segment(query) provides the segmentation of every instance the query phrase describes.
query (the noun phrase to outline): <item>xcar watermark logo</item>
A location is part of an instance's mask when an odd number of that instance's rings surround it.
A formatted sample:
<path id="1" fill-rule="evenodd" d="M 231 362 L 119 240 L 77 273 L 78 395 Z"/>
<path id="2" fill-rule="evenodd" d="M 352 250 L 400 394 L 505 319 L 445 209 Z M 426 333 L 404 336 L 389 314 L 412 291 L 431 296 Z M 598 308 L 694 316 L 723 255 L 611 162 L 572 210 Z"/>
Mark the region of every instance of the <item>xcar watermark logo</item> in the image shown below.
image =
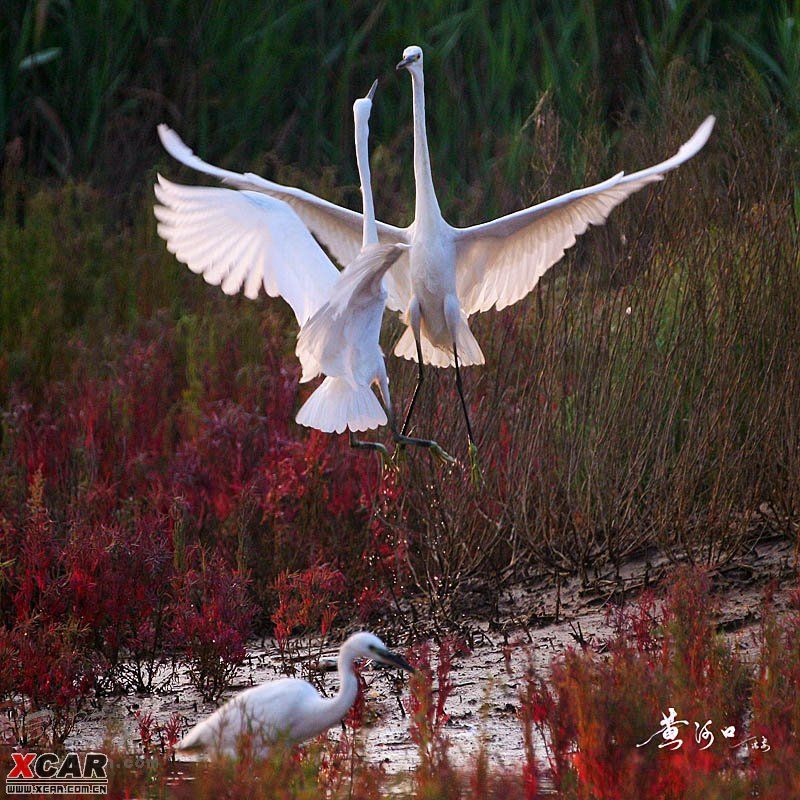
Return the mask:
<path id="1" fill-rule="evenodd" d="M 76 753 L 68 753 L 62 756 L 52 753 L 25 753 L 13 752 L 11 756 L 13 764 L 6 777 L 6 792 L 10 795 L 103 795 L 107 794 L 108 783 L 106 771 L 108 758 L 106 754 L 89 752 L 83 757 Z"/>

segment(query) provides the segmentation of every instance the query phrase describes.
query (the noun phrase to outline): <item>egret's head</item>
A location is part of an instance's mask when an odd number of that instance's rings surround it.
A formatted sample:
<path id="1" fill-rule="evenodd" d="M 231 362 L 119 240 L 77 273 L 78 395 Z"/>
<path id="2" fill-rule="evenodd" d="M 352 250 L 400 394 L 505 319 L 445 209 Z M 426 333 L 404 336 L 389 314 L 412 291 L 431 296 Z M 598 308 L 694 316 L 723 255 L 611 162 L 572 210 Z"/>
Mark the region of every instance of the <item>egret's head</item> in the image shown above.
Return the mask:
<path id="1" fill-rule="evenodd" d="M 353 635 L 347 640 L 344 646 L 353 658 L 360 658 L 369 659 L 410 672 L 414 672 L 414 668 L 401 656 L 390 651 L 378 637 L 368 632 L 361 632 Z"/>
<path id="2" fill-rule="evenodd" d="M 420 46 L 412 45 L 404 49 L 402 60 L 396 66 L 396 70 L 407 69 L 413 74 L 421 74 L 423 67 L 423 54 Z"/>
<path id="3" fill-rule="evenodd" d="M 378 83 L 377 78 L 373 83 L 369 91 L 365 97 L 357 99 L 353 104 L 354 117 L 357 125 L 360 123 L 365 124 L 369 120 L 372 108 L 372 103 Z"/>

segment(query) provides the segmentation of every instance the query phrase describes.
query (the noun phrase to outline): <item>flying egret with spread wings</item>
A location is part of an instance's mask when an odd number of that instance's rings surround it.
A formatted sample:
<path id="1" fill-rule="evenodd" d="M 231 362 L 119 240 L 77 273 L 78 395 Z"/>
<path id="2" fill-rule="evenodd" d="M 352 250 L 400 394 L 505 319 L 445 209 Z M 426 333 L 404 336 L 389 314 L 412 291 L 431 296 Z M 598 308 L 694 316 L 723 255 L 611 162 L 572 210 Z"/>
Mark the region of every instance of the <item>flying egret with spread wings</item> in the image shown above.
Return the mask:
<path id="1" fill-rule="evenodd" d="M 182 751 L 203 750 L 217 751 L 234 756 L 244 737 L 251 737 L 257 750 L 262 753 L 277 741 L 298 743 L 315 737 L 341 721 L 355 702 L 358 690 L 358 680 L 352 666 L 357 659 L 369 659 L 410 672 L 415 671 L 403 657 L 388 650 L 382 641 L 372 633 L 362 632 L 351 635 L 340 648 L 337 661 L 340 684 L 338 693 L 330 698 L 322 697 L 311 684 L 303 680 L 286 678 L 268 682 L 239 693 L 207 718 L 194 726 L 178 744 L 177 749 Z"/>
<path id="2" fill-rule="evenodd" d="M 384 278 L 389 309 L 400 312 L 407 327 L 394 350 L 396 355 L 418 362 L 418 381 L 401 433 L 406 434 L 424 374 L 423 362 L 439 367 L 455 366 L 456 382 L 465 419 L 473 468 L 477 469 L 477 453 L 460 376 L 460 366 L 485 363 L 483 354 L 468 325 L 469 316 L 495 308 L 500 310 L 524 298 L 548 269 L 557 263 L 589 226 L 603 224 L 613 209 L 622 201 L 694 156 L 706 144 L 716 120 L 710 115 L 674 156 L 650 168 L 628 175 L 622 172 L 604 181 L 479 225 L 463 228 L 452 227 L 443 219 L 434 188 L 427 140 L 422 49 L 416 46 L 407 47 L 396 69 L 407 69 L 411 75 L 413 98 L 414 170 L 416 189 L 415 218 L 410 226 L 401 228 L 378 221 L 376 227 L 380 242 L 410 244 L 410 250 L 402 254 Z M 309 228 L 341 263 L 348 263 L 359 253 L 362 215 L 297 188 L 284 186 L 249 173 L 221 178 L 243 189 L 261 192 L 286 201 Z"/>
<path id="3" fill-rule="evenodd" d="M 476 451 L 458 366 L 484 363 L 484 355 L 469 328 L 468 316 L 494 308 L 501 309 L 527 296 L 544 273 L 557 262 L 591 224 L 602 224 L 616 205 L 695 155 L 705 144 L 716 120 L 709 116 L 675 156 L 655 166 L 629 175 L 620 173 L 610 179 L 480 225 L 460 229 L 447 224 L 441 213 L 434 188 L 427 140 L 422 49 L 414 45 L 406 48 L 396 70 L 408 69 L 412 80 L 415 185 L 416 189 L 415 219 L 402 241 L 411 243 L 408 270 L 397 283 L 406 290 L 398 300 L 390 297 L 389 306 L 403 308 L 409 326 L 395 348 L 395 354 L 419 361 L 418 388 L 423 378 L 423 362 L 441 366 L 455 365 L 456 382 L 465 418 L 474 467 Z M 403 429 L 407 428 L 417 394 L 416 390 Z"/>
<path id="4" fill-rule="evenodd" d="M 268 295 L 283 297 L 291 307 L 301 328 L 296 350 L 303 369 L 301 383 L 323 375 L 327 376 L 296 415 L 298 423 L 324 431 L 340 433 L 349 428 L 351 446 L 379 450 L 385 458 L 389 456 L 383 444 L 356 440 L 354 432 L 373 429 L 390 422 L 396 442 L 426 447 L 442 461 L 453 461 L 435 442 L 400 435 L 391 401 L 384 357 L 378 342 L 387 293 L 381 279 L 408 247 L 406 243 L 379 244 L 371 188 L 368 147 L 369 121 L 377 80 L 366 97 L 354 103 L 356 151 L 364 208 L 361 249 L 340 274 L 296 214 L 284 201 L 257 191 L 180 186 L 159 177 L 155 190 L 161 205 L 155 206 L 159 234 L 165 239 L 170 252 L 213 285 L 219 285 L 226 294 L 234 294 L 244 287 L 245 295 L 255 299 L 262 283 Z M 242 176 L 203 162 L 164 124 L 157 129 L 167 151 L 182 163 L 232 183 L 240 182 Z M 384 402 L 385 412 L 371 388 L 377 383 Z"/>

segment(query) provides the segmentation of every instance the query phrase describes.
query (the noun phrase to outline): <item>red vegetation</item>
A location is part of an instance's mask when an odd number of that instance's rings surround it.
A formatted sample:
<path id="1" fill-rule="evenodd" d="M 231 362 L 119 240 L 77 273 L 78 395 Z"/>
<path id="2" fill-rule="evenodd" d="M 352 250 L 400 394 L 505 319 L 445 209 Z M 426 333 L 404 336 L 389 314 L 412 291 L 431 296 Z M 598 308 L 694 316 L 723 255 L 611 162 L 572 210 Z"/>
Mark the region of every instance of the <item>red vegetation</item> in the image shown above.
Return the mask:
<path id="1" fill-rule="evenodd" d="M 254 630 L 274 632 L 290 665 L 297 634 L 311 636 L 310 651 L 319 652 L 344 618 L 370 622 L 398 604 L 410 584 L 427 582 L 433 592 L 453 591 L 480 565 L 491 569 L 490 548 L 468 546 L 487 537 L 484 516 L 470 528 L 442 509 L 473 504 L 473 494 L 448 495 L 464 483 L 462 474 L 429 476 L 422 456 L 410 489 L 339 438 L 298 432 L 290 416 L 297 405 L 296 371 L 284 367 L 285 336 L 279 331 L 259 331 L 259 358 L 244 358 L 236 331 L 217 330 L 214 358 L 192 353 L 201 338 L 191 321 L 175 325 L 155 319 L 141 338 L 113 342 L 110 357 L 98 366 L 95 352 L 77 350 L 69 370 L 27 402 L 10 390 L 4 406 L 0 455 L 0 696 L 3 742 L 41 746 L 65 740 L 92 694 L 157 688 L 176 661 L 185 662 L 198 689 L 211 698 L 223 692 L 243 658 L 246 639 Z M 716 635 L 707 584 L 701 576 L 680 575 L 662 610 L 649 595 L 616 616 L 616 634 L 603 654 L 589 650 L 567 653 L 546 677 L 532 672 L 524 679 L 519 710 L 526 755 L 517 772 L 496 769 L 485 743 L 466 771 L 454 768 L 446 737 L 453 645 L 445 643 L 435 660 L 425 646 L 416 653 L 421 672 L 413 680 L 408 709 L 420 757 L 416 793 L 440 796 L 535 797 L 550 780 L 565 797 L 587 798 L 788 797 L 799 794 L 800 621 L 766 615 L 755 674 Z M 212 766 L 209 787 L 229 781 L 245 795 L 256 787 L 274 787 L 276 796 L 317 796 L 325 762 L 330 790 L 370 798 L 380 796 L 383 777 L 366 764 L 353 719 L 347 735 L 317 760 L 313 749 L 293 759 L 267 761 L 245 777 L 229 766 Z M 658 748 L 659 737 L 639 749 L 671 707 L 686 721 L 681 749 Z M 168 752 L 179 734 L 179 721 L 158 734 L 153 720 L 141 719 L 143 749 Z M 716 727 L 725 725 L 771 744 L 771 750 L 727 746 Z M 509 431 L 501 426 L 498 445 L 487 453 L 487 463 L 507 457 Z M 717 740 L 706 750 L 693 726 L 710 720 Z M 588 523 L 577 510 L 570 516 L 576 529 Z"/>
<path id="2" fill-rule="evenodd" d="M 387 606 L 386 581 L 396 590 L 402 553 L 392 532 L 371 513 L 382 478 L 377 460 L 352 453 L 343 440 L 311 433 L 300 439 L 291 414 L 296 405 L 297 374 L 284 368 L 282 333 L 268 334 L 263 340 L 265 368 L 241 381 L 246 365 L 234 332 L 222 338 L 213 368 L 192 353 L 198 331 L 158 320 L 148 323 L 142 339 L 113 341 L 115 351 L 99 369 L 92 354 L 76 345 L 70 374 L 47 385 L 34 404 L 9 396 L 3 416 L 0 455 L 0 649 L 0 701 L 13 702 L 13 736 L 4 728 L 4 738 L 28 742 L 34 728 L 43 740 L 64 740 L 80 707 L 92 693 L 152 690 L 169 677 L 176 659 L 187 664 L 195 685 L 209 698 L 224 691 L 245 655 L 245 642 L 255 629 L 274 630 L 282 642 L 289 632 L 327 633 L 341 607 L 367 621 Z M 46 723 L 25 726 L 39 710 L 47 710 Z M 314 601 L 320 613 L 303 604 Z"/>
<path id="3" fill-rule="evenodd" d="M 529 668 L 521 693 L 521 711 L 528 770 L 537 734 L 544 741 L 549 774 L 562 797 L 610 800 L 653 800 L 695 798 L 791 797 L 797 793 L 798 780 L 800 685 L 797 617 L 779 623 L 768 609 L 759 643 L 759 669 L 754 681 L 747 665 L 716 631 L 713 599 L 705 575 L 687 570 L 677 574 L 661 611 L 647 593 L 633 607 L 620 609 L 614 616 L 616 632 L 602 655 L 590 649 L 572 650 L 554 662 L 546 681 Z M 667 737 L 664 720 L 674 708 L 675 737 Z M 763 737 L 770 749 L 751 743 Z M 735 733 L 728 739 L 721 732 L 731 727 Z"/>
<path id="4" fill-rule="evenodd" d="M 366 744 L 360 738 L 370 701 L 362 692 L 341 734 L 334 731 L 307 746 L 273 752 L 267 760 L 254 759 L 247 751 L 239 761 L 217 760 L 199 768 L 202 779 L 165 785 L 166 797 L 360 798 L 372 800 L 395 796 L 417 799 L 465 800 L 472 797 L 524 800 L 555 795 L 566 800 L 643 800 L 653 798 L 743 800 L 753 797 L 777 800 L 798 796 L 800 678 L 800 614 L 780 617 L 767 605 L 758 644 L 757 671 L 749 671 L 736 650 L 723 640 L 713 623 L 713 599 L 707 579 L 697 571 L 677 573 L 672 587 L 660 606 L 650 593 L 614 613 L 614 634 L 604 647 L 586 647 L 555 658 L 547 675 L 538 675 L 528 650 L 528 666 L 519 682 L 519 712 L 525 757 L 521 763 L 499 766 L 483 737 L 465 767 L 456 767 L 448 738 L 448 703 L 456 683 L 452 675 L 460 648 L 454 641 L 445 640 L 435 653 L 430 643 L 417 646 L 408 655 L 419 671 L 410 678 L 406 704 L 410 736 L 416 744 L 420 761 L 412 776 L 404 777 L 399 795 L 382 767 L 367 760 Z M 149 718 L 140 719 L 142 747 L 152 755 L 145 765 L 115 758 L 114 789 L 135 797 L 155 774 L 163 783 L 170 769 L 165 759 L 169 742 Z M 660 721 L 674 707 L 679 747 L 670 746 Z M 726 739 L 721 730 L 735 728 L 735 735 Z"/>
<path id="5" fill-rule="evenodd" d="M 197 566 L 187 570 L 177 577 L 174 595 L 176 602 L 174 625 L 174 640 L 181 643 L 194 684 L 207 699 L 216 700 L 225 690 L 245 656 L 245 644 L 256 609 L 246 595 L 246 577 L 227 566 L 218 555 L 207 557 L 202 550 L 197 549 L 192 560 L 200 562 Z"/>
<path id="6" fill-rule="evenodd" d="M 326 564 L 321 564 L 297 573 L 280 573 L 275 586 L 278 599 L 278 605 L 272 617 L 275 637 L 279 647 L 283 649 L 292 634 L 301 633 L 308 635 L 318 631 L 326 637 L 339 612 L 340 602 L 346 586 L 344 573 Z"/>

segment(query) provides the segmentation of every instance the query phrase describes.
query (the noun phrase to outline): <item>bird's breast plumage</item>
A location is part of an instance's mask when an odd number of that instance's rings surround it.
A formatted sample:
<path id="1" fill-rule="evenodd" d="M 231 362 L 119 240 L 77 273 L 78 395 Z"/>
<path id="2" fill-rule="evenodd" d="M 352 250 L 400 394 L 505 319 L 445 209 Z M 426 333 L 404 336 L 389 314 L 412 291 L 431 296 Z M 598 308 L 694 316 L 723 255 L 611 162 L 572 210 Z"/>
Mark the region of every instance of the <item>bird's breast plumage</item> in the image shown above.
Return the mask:
<path id="1" fill-rule="evenodd" d="M 412 292 L 419 302 L 423 327 L 427 336 L 435 344 L 447 347 L 451 346 L 444 313 L 444 299 L 448 296 L 456 294 L 456 280 L 455 271 L 456 257 L 455 244 L 450 227 L 445 225 L 432 227 L 422 226 L 415 228 L 410 255 L 410 263 Z"/>

